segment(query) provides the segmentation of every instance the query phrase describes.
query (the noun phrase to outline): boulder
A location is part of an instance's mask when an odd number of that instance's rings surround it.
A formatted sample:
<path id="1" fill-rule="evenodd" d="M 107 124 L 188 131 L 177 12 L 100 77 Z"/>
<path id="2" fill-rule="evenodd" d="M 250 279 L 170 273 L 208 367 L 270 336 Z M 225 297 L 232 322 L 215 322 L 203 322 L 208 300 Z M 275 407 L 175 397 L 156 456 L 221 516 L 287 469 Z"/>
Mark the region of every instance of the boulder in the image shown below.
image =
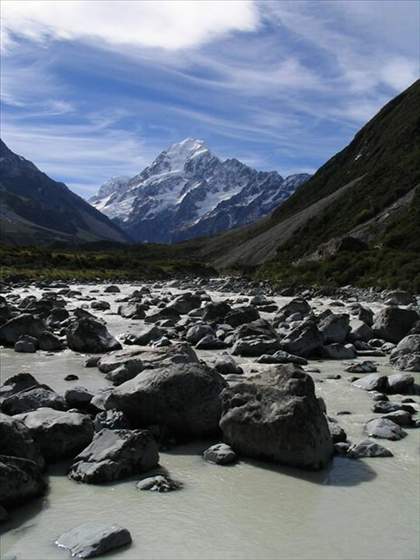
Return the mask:
<path id="1" fill-rule="evenodd" d="M 365 431 L 368 435 L 368 436 L 382 439 L 397 440 L 404 438 L 407 434 L 400 426 L 391 420 L 386 418 L 379 418 L 368 421 L 365 426 Z"/>
<path id="2" fill-rule="evenodd" d="M 94 419 L 94 429 L 98 432 L 104 428 L 113 430 L 118 429 L 130 429 L 131 427 L 130 423 L 128 419 L 123 412 L 116 410 L 107 410 L 98 413 Z"/>
<path id="3" fill-rule="evenodd" d="M 121 344 L 110 334 L 105 325 L 98 321 L 89 317 L 85 317 L 74 321 L 70 324 L 66 331 L 67 341 L 69 348 L 75 351 L 85 353 L 104 353 L 116 350 L 121 349 Z"/>
<path id="4" fill-rule="evenodd" d="M 393 366 L 406 371 L 420 372 L 420 334 L 411 334 L 402 339 L 391 353 L 390 357 L 390 361 Z"/>
<path id="5" fill-rule="evenodd" d="M 159 339 L 166 335 L 166 330 L 163 329 L 155 325 L 150 325 L 152 326 L 147 326 L 142 329 L 138 331 L 127 334 L 122 341 L 126 344 L 144 346 L 146 346 Z"/>
<path id="6" fill-rule="evenodd" d="M 58 547 L 63 548 L 69 551 L 72 557 L 82 558 L 80 559 L 95 557 L 130 544 L 132 540 L 131 536 L 128 530 L 118 525 L 93 521 L 89 521 L 62 534 L 55 542 Z"/>
<path id="7" fill-rule="evenodd" d="M 146 323 L 155 323 L 161 320 L 171 319 L 175 322 L 179 320 L 180 315 L 175 309 L 168 307 L 164 307 L 153 313 L 145 316 L 144 321 Z"/>
<path id="8" fill-rule="evenodd" d="M 98 301 L 92 301 L 90 307 L 95 310 L 104 311 L 109 310 L 111 307 L 109 302 L 100 300 L 96 300 Z"/>
<path id="9" fill-rule="evenodd" d="M 158 348 L 134 347 L 130 350 L 123 350 L 109 353 L 102 356 L 98 363 L 98 367 L 101 372 L 106 373 L 113 371 L 122 366 L 128 366 L 133 370 L 138 367 L 138 372 L 148 369 L 158 368 L 174 364 L 191 363 L 198 363 L 199 360 L 195 352 L 188 343 L 180 343 L 166 347 Z"/>
<path id="10" fill-rule="evenodd" d="M 390 420 L 396 424 L 405 427 L 409 427 L 413 425 L 413 421 L 411 415 L 411 413 L 406 410 L 396 410 L 398 411 L 393 411 L 383 416 L 382 418 Z"/>
<path id="11" fill-rule="evenodd" d="M 225 323 L 224 319 L 229 312 L 230 312 L 231 308 L 226 302 L 222 301 L 223 302 L 211 302 L 205 305 L 203 315 L 203 321 L 213 323 Z"/>
<path id="12" fill-rule="evenodd" d="M 325 317 L 319 322 L 318 327 L 323 339 L 323 343 L 326 345 L 336 343 L 344 344 L 349 333 L 350 332 L 349 315 L 345 314 L 337 314 L 331 313 Z"/>
<path id="13" fill-rule="evenodd" d="M 307 365 L 308 363 L 306 359 L 299 356 L 294 355 L 284 351 L 285 350 L 277 350 L 274 354 L 270 355 L 263 355 L 257 358 L 256 362 L 260 363 L 269 364 L 286 364 L 290 363 L 298 365 Z"/>
<path id="14" fill-rule="evenodd" d="M 243 324 L 246 324 L 259 319 L 259 314 L 256 308 L 250 305 L 249 306 L 245 306 L 233 308 L 230 312 L 225 315 L 224 322 L 230 325 L 235 328 Z"/>
<path id="15" fill-rule="evenodd" d="M 120 293 L 121 290 L 120 289 L 117 285 L 110 285 L 106 287 L 105 286 L 104 293 Z"/>
<path id="16" fill-rule="evenodd" d="M 377 367 L 373 362 L 365 360 L 367 361 L 357 362 L 345 368 L 346 371 L 350 373 L 362 373 L 364 374 L 369 373 L 373 373 L 377 371 Z"/>
<path id="17" fill-rule="evenodd" d="M 317 327 L 315 321 L 311 320 L 306 320 L 291 330 L 286 337 L 282 339 L 281 344 L 282 349 L 283 349 L 290 353 L 306 358 L 318 351 L 319 351 L 323 344 L 323 338 Z"/>
<path id="18" fill-rule="evenodd" d="M 366 439 L 350 447 L 347 453 L 348 457 L 356 459 L 363 458 L 386 457 L 392 457 L 393 453 L 386 448 L 380 445 L 376 442 L 368 439 Z"/>
<path id="19" fill-rule="evenodd" d="M 276 338 L 271 338 L 249 336 L 237 340 L 234 344 L 232 350 L 232 354 L 247 357 L 257 357 L 266 354 L 272 354 L 281 348 L 280 341 Z"/>
<path id="20" fill-rule="evenodd" d="M 365 322 L 359 319 L 351 319 L 350 326 L 351 330 L 348 337 L 352 341 L 362 341 L 366 342 L 370 340 L 373 336 L 373 332 L 371 327 Z"/>
<path id="21" fill-rule="evenodd" d="M 377 391 L 381 392 L 384 391 L 386 392 L 388 388 L 388 377 L 374 373 L 371 374 L 368 374 L 361 378 L 353 382 L 352 385 L 360 389 L 367 391 Z"/>
<path id="22" fill-rule="evenodd" d="M 44 407 L 34 411 L 19 415 L 18 419 L 24 423 L 33 438 L 39 446 L 43 455 L 48 462 L 56 462 L 68 457 L 72 457 L 88 445 L 92 439 L 93 435 L 93 424 L 89 416 L 74 412 L 65 412 Z"/>
<path id="23" fill-rule="evenodd" d="M 312 378 L 295 365 L 284 365 L 271 368 L 247 381 L 225 389 L 222 394 L 223 404 L 220 424 L 225 440 L 238 453 L 245 456 L 264 459 L 301 468 L 320 469 L 327 465 L 333 453 L 333 445 L 327 422 L 316 397 Z"/>
<path id="24" fill-rule="evenodd" d="M 88 407 L 94 395 L 89 390 L 82 386 L 74 386 L 66 391 L 64 395 L 65 400 L 70 408 L 79 408 L 83 409 Z"/>
<path id="25" fill-rule="evenodd" d="M 353 345 L 349 344 L 344 345 L 340 343 L 334 343 L 323 346 L 320 352 L 322 357 L 328 359 L 335 359 L 339 360 L 346 359 L 352 359 L 356 357 L 356 351 Z"/>
<path id="26" fill-rule="evenodd" d="M 213 350 L 224 349 L 229 345 L 223 341 L 219 339 L 213 335 L 206 335 L 196 344 L 195 348 L 198 350 Z"/>
<path id="27" fill-rule="evenodd" d="M 402 373 L 393 374 L 388 376 L 388 384 L 390 393 L 396 393 L 403 394 L 410 393 L 414 386 L 414 376 L 410 374 Z"/>
<path id="28" fill-rule="evenodd" d="M 195 345 L 204 337 L 210 335 L 214 336 L 215 333 L 212 327 L 207 324 L 201 323 L 190 327 L 187 332 L 185 337 L 188 342 Z"/>
<path id="29" fill-rule="evenodd" d="M 43 331 L 38 338 L 39 349 L 44 351 L 51 352 L 59 351 L 63 349 L 64 345 L 58 336 L 53 333 L 49 331 Z"/>
<path id="30" fill-rule="evenodd" d="M 143 479 L 136 484 L 136 489 L 143 491 L 153 491 L 161 493 L 164 493 L 176 490 L 182 488 L 182 484 L 179 482 L 172 479 L 165 475 L 158 474 L 154 476 L 149 476 Z"/>
<path id="31" fill-rule="evenodd" d="M 45 465 L 45 461 L 41 454 L 40 448 L 33 438 L 27 427 L 15 417 L 11 417 L 0 412 L 0 433 L 1 451 L 4 455 L 24 458 L 34 461 L 42 470 Z"/>
<path id="32" fill-rule="evenodd" d="M 416 304 L 416 298 L 411 294 L 405 291 L 399 290 L 396 290 L 389 292 L 385 301 L 385 305 L 392 305 L 397 306 L 401 305 L 405 306 L 413 304 Z"/>
<path id="33" fill-rule="evenodd" d="M 118 313 L 121 317 L 129 319 L 133 319 L 137 320 L 144 319 L 146 315 L 145 311 L 146 307 L 145 305 L 137 302 L 130 302 L 122 304 L 118 307 Z"/>
<path id="34" fill-rule="evenodd" d="M 69 472 L 69 477 L 80 482 L 92 484 L 103 483 L 118 480 L 153 469 L 158 465 L 159 459 L 158 447 L 150 431 L 146 430 L 131 430 L 121 429 L 111 430 L 106 428 L 96 433 L 92 441 L 74 460 Z"/>
<path id="35" fill-rule="evenodd" d="M 243 369 L 237 364 L 232 356 L 228 354 L 224 353 L 217 358 L 215 364 L 215 368 L 220 374 L 224 375 L 235 374 L 239 374 L 239 375 L 243 374 Z"/>
<path id="36" fill-rule="evenodd" d="M 52 390 L 49 386 L 40 384 L 29 374 L 20 374 L 9 379 L 0 389 L 0 408 L 5 414 L 13 415 L 33 411 L 41 407 L 47 406 L 59 410 L 65 410 L 67 405 L 63 397 Z M 25 381 L 21 379 L 17 379 L 19 375 L 24 376 L 28 375 L 35 382 L 33 385 L 25 386 Z M 6 390 L 2 394 L 2 389 Z M 10 390 L 6 389 L 10 386 Z"/>
<path id="37" fill-rule="evenodd" d="M 20 457 L 0 455 L 0 506 L 16 506 L 42 495 L 46 489 L 46 484 L 42 476 L 41 470 L 38 464 L 32 460 Z"/>
<path id="38" fill-rule="evenodd" d="M 298 314 L 301 319 L 308 316 L 312 313 L 311 307 L 305 299 L 301 298 L 295 298 L 285 305 L 279 309 L 274 318 L 274 323 L 277 327 L 278 324 L 287 320 L 289 316 Z"/>
<path id="39" fill-rule="evenodd" d="M 382 338 L 386 341 L 396 343 L 398 343 L 407 335 L 414 324 L 419 320 L 419 316 L 416 311 L 409 309 L 404 309 L 397 307 L 386 307 L 374 316 L 374 322 L 372 329 L 375 337 Z"/>
<path id="40" fill-rule="evenodd" d="M 0 344 L 3 344 L 7 346 L 12 346 L 24 335 L 28 335 L 32 337 L 38 338 L 45 329 L 45 324 L 43 320 L 28 313 L 25 313 L 12 318 L 2 325 L 0 327 Z"/>
<path id="41" fill-rule="evenodd" d="M 207 462 L 214 463 L 220 465 L 224 465 L 231 464 L 237 461 L 237 455 L 230 446 L 224 443 L 220 443 L 212 446 L 207 449 L 203 452 L 203 457 Z"/>
<path id="42" fill-rule="evenodd" d="M 180 314 L 186 314 L 197 308 L 201 307 L 201 296 L 190 292 L 186 292 L 178 296 L 170 303 L 168 307 L 176 310 Z"/>
<path id="43" fill-rule="evenodd" d="M 346 442 L 347 440 L 347 435 L 343 428 L 336 422 L 334 421 L 329 421 L 328 424 L 333 443 Z"/>
<path id="44" fill-rule="evenodd" d="M 220 394 L 226 385 L 226 381 L 215 371 L 204 365 L 198 364 L 173 364 L 173 365 L 152 370 L 143 371 L 133 379 L 122 384 L 110 393 L 105 402 L 105 408 L 110 409 L 115 409 L 123 411 L 134 426 L 145 427 L 152 425 L 158 425 L 163 431 L 181 437 L 204 436 L 217 432 L 220 415 Z"/>
<path id="45" fill-rule="evenodd" d="M 27 335 L 22 335 L 16 343 L 15 342 L 14 348 L 15 352 L 22 353 L 35 353 L 39 346 L 38 339 L 34 337 Z"/>

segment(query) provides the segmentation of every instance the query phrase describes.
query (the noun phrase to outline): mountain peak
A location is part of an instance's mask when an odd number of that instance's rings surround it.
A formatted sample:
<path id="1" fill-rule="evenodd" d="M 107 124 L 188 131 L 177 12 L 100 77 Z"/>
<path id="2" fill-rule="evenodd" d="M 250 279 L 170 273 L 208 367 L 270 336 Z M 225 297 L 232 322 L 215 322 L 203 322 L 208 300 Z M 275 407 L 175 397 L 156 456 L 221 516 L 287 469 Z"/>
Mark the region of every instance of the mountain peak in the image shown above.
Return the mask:
<path id="1" fill-rule="evenodd" d="M 209 152 L 209 150 L 204 141 L 193 138 L 186 138 L 180 142 L 170 145 L 162 154 L 167 161 L 172 171 L 179 171 L 183 169 L 186 162 L 191 159 Z"/>

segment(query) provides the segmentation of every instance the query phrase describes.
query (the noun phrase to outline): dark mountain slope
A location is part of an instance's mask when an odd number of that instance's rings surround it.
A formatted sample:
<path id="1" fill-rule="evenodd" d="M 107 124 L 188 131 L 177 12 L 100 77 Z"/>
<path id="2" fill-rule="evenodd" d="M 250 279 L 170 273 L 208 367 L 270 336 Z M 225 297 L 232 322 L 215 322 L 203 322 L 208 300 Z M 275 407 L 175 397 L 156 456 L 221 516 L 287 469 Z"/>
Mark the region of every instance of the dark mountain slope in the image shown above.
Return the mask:
<path id="1" fill-rule="evenodd" d="M 14 153 L 0 139 L 0 233 L 2 243 L 25 244 L 41 244 L 59 241 L 72 244 L 102 240 L 125 242 L 129 239 L 107 218 L 70 190 L 62 183 L 54 181 L 36 167 L 33 163 Z"/>
<path id="2" fill-rule="evenodd" d="M 350 144 L 321 167 L 313 177 L 303 185 L 269 217 L 248 228 L 242 228 L 210 240 L 203 247 L 202 254 L 212 259 L 218 267 L 241 266 L 256 266 L 272 260 L 271 269 L 281 266 L 288 270 L 290 263 L 313 257 L 321 245 L 331 243 L 338 247 L 341 239 L 351 236 L 368 243 L 371 248 L 385 246 L 393 237 L 395 245 L 398 236 L 401 244 L 393 250 L 406 250 L 400 245 L 411 246 L 418 236 L 417 208 L 419 196 L 413 191 L 420 182 L 420 79 L 409 88 L 390 102 L 370 121 L 363 127 Z M 387 212 L 398 200 L 402 204 L 398 211 Z"/>

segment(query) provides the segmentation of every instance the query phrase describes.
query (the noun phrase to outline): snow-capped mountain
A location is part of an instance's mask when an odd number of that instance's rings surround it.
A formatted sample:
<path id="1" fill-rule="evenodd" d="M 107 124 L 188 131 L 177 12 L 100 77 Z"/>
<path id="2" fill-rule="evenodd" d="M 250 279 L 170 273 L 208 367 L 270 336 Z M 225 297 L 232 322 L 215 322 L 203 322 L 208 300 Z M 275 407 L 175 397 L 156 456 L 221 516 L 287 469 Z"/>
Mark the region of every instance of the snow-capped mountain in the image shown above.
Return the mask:
<path id="1" fill-rule="evenodd" d="M 284 179 L 276 172 L 260 172 L 234 159 L 221 160 L 211 153 L 203 141 L 189 138 L 170 146 L 157 157 L 152 164 L 131 179 L 121 177 L 109 179 L 89 202 L 112 219 L 136 241 L 169 243 L 205 235 L 212 235 L 231 228 L 252 222 L 269 213 L 286 199 L 310 176 L 306 174 L 293 175 Z"/>

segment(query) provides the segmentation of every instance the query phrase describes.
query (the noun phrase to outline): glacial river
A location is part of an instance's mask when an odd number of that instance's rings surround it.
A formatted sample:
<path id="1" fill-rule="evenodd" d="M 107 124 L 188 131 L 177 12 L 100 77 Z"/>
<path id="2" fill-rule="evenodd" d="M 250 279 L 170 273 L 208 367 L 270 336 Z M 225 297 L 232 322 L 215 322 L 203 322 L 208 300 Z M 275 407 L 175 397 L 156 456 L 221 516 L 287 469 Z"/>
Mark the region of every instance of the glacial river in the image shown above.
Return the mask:
<path id="1" fill-rule="evenodd" d="M 420 430 L 408 429 L 408 437 L 398 442 L 381 442 L 395 454 L 393 458 L 354 460 L 336 457 L 328 469 L 320 473 L 312 473 L 246 460 L 233 466 L 223 467 L 205 463 L 200 454 L 211 442 L 197 442 L 160 453 L 160 464 L 168 470 L 172 477 L 183 482 L 184 486 L 180 491 L 164 494 L 136 491 L 136 478 L 105 486 L 78 484 L 66 478 L 66 464 L 54 465 L 49 471 L 49 491 L 46 496 L 12 512 L 10 521 L 1 528 L 0 559 L 33 560 L 66 559 L 69 554 L 53 545 L 55 538 L 65 531 L 89 519 L 115 522 L 129 529 L 134 540 L 130 548 L 109 554 L 105 558 L 122 560 L 265 559 L 282 560 L 417 560 L 420 555 L 419 521 L 420 517 L 420 467 L 419 454 Z M 85 357 L 67 350 L 57 354 L 18 354 L 9 349 L 2 351 L 1 380 L 22 371 L 29 371 L 39 380 L 62 392 L 73 385 L 82 385 L 93 390 L 108 384 L 97 368 L 83 368 Z M 311 361 L 310 365 L 320 369 L 322 373 L 314 373 L 317 393 L 325 399 L 329 415 L 336 417 L 339 410 L 352 411 L 351 415 L 337 416 L 338 421 L 353 442 L 363 439 L 363 425 L 371 416 L 372 401 L 367 393 L 352 387 L 341 361 Z M 128 330 L 129 321 L 104 313 L 109 329 L 115 336 Z M 391 374 L 388 358 L 373 358 L 381 364 L 377 371 Z M 216 352 L 204 351 L 199 355 L 210 363 L 215 360 Z M 70 373 L 78 374 L 79 381 L 67 382 L 63 378 Z M 237 359 L 249 373 L 251 360 Z M 329 373 L 341 373 L 340 380 L 325 379 Z M 84 293 L 89 293 L 90 286 L 81 288 Z M 99 298 L 113 301 L 113 295 Z M 279 303 L 284 303 L 285 298 L 277 298 Z M 123 291 L 132 292 L 132 285 Z M 320 310 L 325 302 L 319 302 Z"/>

